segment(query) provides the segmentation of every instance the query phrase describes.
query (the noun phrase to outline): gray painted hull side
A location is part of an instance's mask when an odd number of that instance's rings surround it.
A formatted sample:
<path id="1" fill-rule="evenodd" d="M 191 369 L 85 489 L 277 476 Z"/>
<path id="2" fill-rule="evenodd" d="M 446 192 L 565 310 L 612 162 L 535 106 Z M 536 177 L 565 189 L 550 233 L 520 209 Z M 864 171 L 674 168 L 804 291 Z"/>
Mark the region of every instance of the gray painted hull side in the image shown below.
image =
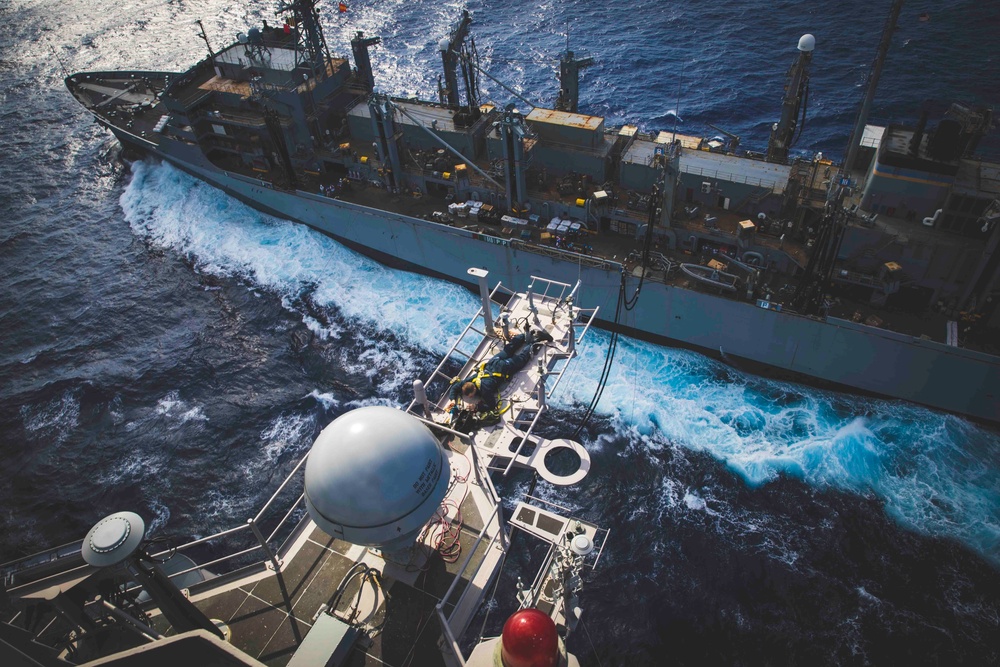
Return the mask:
<path id="1" fill-rule="evenodd" d="M 1000 358 L 834 318 L 813 318 L 770 310 L 697 291 L 648 282 L 644 285 L 637 309 L 624 313 L 619 329 L 645 337 L 733 355 L 790 372 L 894 398 L 903 399 L 989 421 L 1000 421 Z M 379 260 L 467 284 L 470 265 L 489 270 L 491 283 L 499 280 L 512 288 L 523 289 L 533 274 L 572 283 L 581 279 L 579 303 L 598 307 L 605 323 L 613 318 L 620 282 L 620 266 L 610 263 L 601 269 L 512 247 L 503 240 L 435 223 L 310 194 L 276 191 L 259 182 L 222 171 L 206 163 L 195 147 L 173 144 L 163 148 L 179 150 L 187 155 L 165 155 L 163 150 L 152 151 L 182 169 L 257 208 L 314 227 Z M 136 145 L 129 134 L 116 132 L 123 141 Z M 138 146 L 149 152 L 149 145 L 142 141 Z"/>

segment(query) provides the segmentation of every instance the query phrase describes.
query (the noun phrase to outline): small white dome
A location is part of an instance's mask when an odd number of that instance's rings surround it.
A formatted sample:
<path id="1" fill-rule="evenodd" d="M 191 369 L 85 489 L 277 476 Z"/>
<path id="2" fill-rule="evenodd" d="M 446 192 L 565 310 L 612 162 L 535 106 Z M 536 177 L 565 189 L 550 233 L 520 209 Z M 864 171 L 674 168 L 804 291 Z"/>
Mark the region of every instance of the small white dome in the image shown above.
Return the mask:
<path id="1" fill-rule="evenodd" d="M 81 547 L 81 553 L 85 562 L 95 567 L 111 567 L 124 561 L 137 551 L 144 537 L 145 531 L 144 521 L 138 514 L 131 512 L 119 512 L 106 517 L 96 524 L 87 534 Z"/>
<path id="2" fill-rule="evenodd" d="M 806 34 L 801 36 L 798 43 L 798 50 L 805 52 L 810 52 L 814 50 L 816 41 L 815 38 L 812 34 Z"/>
<path id="3" fill-rule="evenodd" d="M 441 446 L 427 427 L 414 417 L 396 409 L 380 406 L 373 406 L 354 410 L 337 418 L 320 433 L 311 450 L 305 472 L 305 500 L 310 516 L 328 534 L 356 544 L 393 549 L 405 546 L 428 521 L 443 500 L 450 477 L 450 467 Z"/>

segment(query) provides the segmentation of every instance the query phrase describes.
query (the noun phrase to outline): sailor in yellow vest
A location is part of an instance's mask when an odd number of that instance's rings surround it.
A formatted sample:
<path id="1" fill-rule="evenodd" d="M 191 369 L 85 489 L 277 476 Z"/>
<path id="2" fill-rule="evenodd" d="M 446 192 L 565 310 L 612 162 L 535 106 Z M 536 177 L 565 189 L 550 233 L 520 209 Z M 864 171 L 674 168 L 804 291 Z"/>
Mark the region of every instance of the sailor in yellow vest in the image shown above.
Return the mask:
<path id="1" fill-rule="evenodd" d="M 451 401 L 446 408 L 451 411 L 454 422 L 463 403 L 473 406 L 474 411 L 483 414 L 497 411 L 502 387 L 511 377 L 525 366 L 537 349 L 536 345 L 552 340 L 552 335 L 541 329 L 513 336 L 500 352 L 481 364 L 463 381 L 453 381 L 449 394 Z"/>

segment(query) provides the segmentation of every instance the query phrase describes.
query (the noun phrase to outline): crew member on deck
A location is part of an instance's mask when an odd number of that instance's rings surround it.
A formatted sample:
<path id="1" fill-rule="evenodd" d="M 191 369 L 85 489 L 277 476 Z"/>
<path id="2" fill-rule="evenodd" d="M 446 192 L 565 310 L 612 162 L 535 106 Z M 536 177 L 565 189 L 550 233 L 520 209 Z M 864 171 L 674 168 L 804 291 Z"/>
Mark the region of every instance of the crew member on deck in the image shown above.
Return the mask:
<path id="1" fill-rule="evenodd" d="M 481 413 L 496 412 L 499 406 L 501 387 L 516 373 L 526 365 L 539 345 L 552 340 L 551 334 L 544 330 L 529 330 L 511 338 L 501 351 L 483 363 L 463 381 L 454 380 L 449 393 L 450 401 L 446 407 L 451 414 L 454 421 L 463 402 L 472 406 L 474 411 Z"/>

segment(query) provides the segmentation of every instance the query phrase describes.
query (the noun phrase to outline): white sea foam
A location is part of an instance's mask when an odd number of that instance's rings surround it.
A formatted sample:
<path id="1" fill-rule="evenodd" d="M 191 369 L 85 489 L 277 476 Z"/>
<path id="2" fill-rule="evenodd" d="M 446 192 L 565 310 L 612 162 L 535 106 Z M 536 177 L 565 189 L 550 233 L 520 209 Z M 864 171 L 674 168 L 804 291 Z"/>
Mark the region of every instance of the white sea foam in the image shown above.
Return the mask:
<path id="1" fill-rule="evenodd" d="M 22 406 L 20 412 L 25 431 L 32 434 L 47 443 L 59 444 L 66 440 L 79 423 L 80 407 L 80 402 L 78 394 L 75 390 L 67 390 L 59 396 L 40 406 Z"/>
<path id="2" fill-rule="evenodd" d="M 340 402 L 332 393 L 326 392 L 322 392 L 315 389 L 307 395 L 328 410 L 334 409 L 340 406 Z"/>
<path id="3" fill-rule="evenodd" d="M 880 495 L 889 511 L 903 525 L 926 534 L 957 538 L 994 560 L 1000 549 L 1000 436 L 961 419 L 905 403 L 849 396 L 744 375 L 698 354 L 623 338 L 597 412 L 611 416 L 620 436 L 639 435 L 645 447 L 677 446 L 708 451 L 753 485 L 765 484 L 781 473 L 799 477 L 812 485 Z M 319 306 L 339 311 L 344 317 L 392 334 L 406 344 L 440 355 L 478 306 L 467 291 L 447 283 L 387 269 L 306 228 L 261 215 L 170 167 L 143 162 L 135 165 L 132 181 L 122 197 L 122 207 L 135 232 L 151 243 L 188 255 L 200 270 L 221 276 L 237 276 L 285 298 L 289 305 L 306 290 Z M 415 363 L 406 350 L 372 341 L 362 352 L 343 350 L 343 363 L 374 381 L 377 393 L 402 391 Z M 580 357 L 561 383 L 556 405 L 567 409 L 589 404 L 597 386 L 610 335 L 594 329 L 580 347 Z M 384 398 L 352 400 L 346 407 L 386 403 Z M 682 501 L 677 489 L 663 487 L 666 503 Z M 398 373 L 371 372 L 375 369 L 398 368 Z"/>
<path id="4" fill-rule="evenodd" d="M 169 454 L 160 449 L 153 447 L 134 447 L 109 461 L 98 473 L 98 482 L 102 488 L 119 488 L 137 485 L 143 485 L 153 480 L 159 481 L 164 479 L 170 466 L 168 460 Z"/>
<path id="5" fill-rule="evenodd" d="M 315 426 L 315 421 L 311 416 L 293 415 L 283 415 L 273 420 L 261 434 L 265 459 L 266 464 L 274 464 L 282 454 L 288 451 L 298 454 L 304 453 L 311 444 L 311 436 Z"/>
<path id="6" fill-rule="evenodd" d="M 390 270 L 339 245 L 330 239 L 303 226 L 263 215 L 194 180 L 169 165 L 136 162 L 131 182 L 120 200 L 125 216 L 136 233 L 158 247 L 172 249 L 189 257 L 199 270 L 212 275 L 241 278 L 283 297 L 286 306 L 307 292 L 318 306 L 337 309 L 344 317 L 399 334 L 411 343 L 439 354 L 447 350 L 446 343 L 457 337 L 475 303 L 473 296 L 462 288 L 409 273 Z M 321 336 L 340 336 L 339 327 L 326 328 L 308 314 L 302 320 Z"/>
<path id="7" fill-rule="evenodd" d="M 168 525 L 171 514 L 169 507 L 160 500 L 154 497 L 148 500 L 149 506 L 149 510 L 152 514 L 153 518 L 147 521 L 147 526 L 146 535 L 150 537 L 155 536 Z"/>
<path id="8" fill-rule="evenodd" d="M 158 415 L 168 418 L 175 419 L 181 424 L 189 422 L 203 422 L 208 420 L 208 416 L 204 415 L 202 406 L 193 406 L 179 397 L 179 393 L 175 390 L 170 392 L 158 401 L 155 410 Z"/>
<path id="9" fill-rule="evenodd" d="M 701 497 L 698 492 L 689 490 L 685 494 L 683 497 L 683 501 L 688 508 L 692 510 L 705 512 L 707 515 L 718 516 L 718 513 L 710 509 L 705 499 Z"/>

